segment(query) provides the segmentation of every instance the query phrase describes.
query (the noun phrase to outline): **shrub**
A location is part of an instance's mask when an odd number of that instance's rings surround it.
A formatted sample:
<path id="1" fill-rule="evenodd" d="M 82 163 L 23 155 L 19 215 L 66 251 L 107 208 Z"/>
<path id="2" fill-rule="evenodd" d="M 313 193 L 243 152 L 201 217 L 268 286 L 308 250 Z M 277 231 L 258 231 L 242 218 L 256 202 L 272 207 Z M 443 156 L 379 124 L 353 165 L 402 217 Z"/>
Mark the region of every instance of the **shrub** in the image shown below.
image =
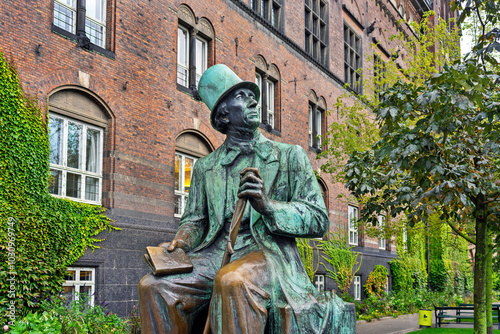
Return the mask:
<path id="1" fill-rule="evenodd" d="M 331 270 L 322 263 L 325 268 L 328 277 L 333 279 L 337 283 L 337 287 L 341 294 L 346 294 L 353 281 L 354 276 L 361 266 L 362 258 L 362 254 L 351 250 L 355 246 L 348 246 L 347 236 L 340 231 L 338 235 L 334 234 L 330 232 L 327 240 L 319 241 L 319 246 L 325 255 L 323 258 L 331 265 L 333 270 Z"/>
<path id="2" fill-rule="evenodd" d="M 409 314 L 414 313 L 423 308 L 428 308 L 432 309 L 434 305 L 457 305 L 460 303 L 470 303 L 472 297 L 466 297 L 459 295 L 440 292 L 429 291 L 424 288 L 419 290 L 415 290 L 394 292 L 394 291 L 380 297 L 373 295 L 362 301 L 355 301 L 357 317 L 358 320 L 371 320 L 386 316 L 391 316 L 396 317 L 403 314 Z"/>
<path id="3" fill-rule="evenodd" d="M 49 301 L 45 301 L 40 304 L 40 308 L 42 312 L 29 313 L 10 330 L 9 334 L 42 333 L 52 333 L 71 334 L 75 333 L 109 334 L 109 333 L 122 334 L 130 333 L 130 322 L 117 316 L 118 315 L 108 313 L 102 305 L 90 306 L 88 303 L 88 297 L 80 293 L 78 300 L 74 300 L 69 302 L 61 298 L 56 298 Z"/>
<path id="4" fill-rule="evenodd" d="M 365 284 L 365 291 L 368 296 L 372 296 L 381 297 L 385 292 L 387 286 L 387 282 L 388 270 L 387 268 L 381 265 L 375 265 L 374 269 L 369 275 Z"/>

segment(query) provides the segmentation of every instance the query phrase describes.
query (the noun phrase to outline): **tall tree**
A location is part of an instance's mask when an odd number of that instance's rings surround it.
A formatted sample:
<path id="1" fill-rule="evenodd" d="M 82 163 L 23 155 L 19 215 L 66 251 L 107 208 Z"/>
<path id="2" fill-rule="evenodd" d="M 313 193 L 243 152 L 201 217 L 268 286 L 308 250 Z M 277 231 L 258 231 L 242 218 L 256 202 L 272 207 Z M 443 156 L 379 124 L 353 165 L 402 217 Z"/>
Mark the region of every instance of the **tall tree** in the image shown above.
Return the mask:
<path id="1" fill-rule="evenodd" d="M 476 245 L 474 281 L 475 333 L 487 333 L 486 306 L 486 286 L 488 259 L 491 255 L 490 237 L 493 230 L 498 239 L 500 188 L 499 174 L 500 162 L 500 76 L 496 59 L 490 55 L 495 50 L 500 50 L 500 30 L 496 28 L 486 32 L 486 25 L 489 21 L 494 27 L 499 19 L 500 5 L 497 1 L 470 0 L 461 7 L 461 3 L 452 3 L 452 9 L 462 8 L 460 23 L 473 12 L 481 17 L 482 33 L 476 45 L 466 59 L 449 65 L 419 86 L 411 82 L 400 81 L 386 91 L 375 111 L 380 128 L 380 138 L 369 151 L 352 153 L 344 169 L 348 188 L 358 196 L 368 196 L 362 213 L 364 219 L 375 221 L 377 214 L 384 211 L 394 217 L 405 212 L 412 222 L 425 221 L 431 212 L 440 211 L 442 220 L 460 222 L 451 226 L 459 234 Z M 467 235 L 461 223 L 473 218 L 475 236 Z"/>
<path id="2" fill-rule="evenodd" d="M 401 32 L 389 38 L 398 46 L 389 51 L 393 56 L 384 61 L 381 55 L 377 53 L 378 45 L 373 44 L 365 59 L 364 63 L 369 65 L 364 69 L 363 84 L 363 94 L 356 94 L 349 91 L 338 97 L 333 109 L 342 122 L 332 122 L 323 141 L 325 150 L 317 157 L 327 158 L 325 163 L 321 167 L 322 171 L 330 174 L 337 181 L 345 184 L 345 174 L 343 168 L 348 157 L 355 152 L 362 152 L 368 150 L 374 143 L 380 139 L 378 122 L 375 118 L 373 111 L 380 103 L 381 91 L 390 87 L 400 80 L 410 82 L 417 86 L 421 86 L 425 80 L 438 72 L 446 63 L 455 61 L 460 56 L 460 32 L 454 21 L 447 22 L 442 19 L 434 20 L 435 12 L 431 11 L 425 13 L 420 22 L 410 22 L 414 34 L 405 35 Z M 404 228 L 405 216 L 398 216 L 397 219 L 387 217 L 384 227 L 380 230 L 377 224 L 366 224 L 362 221 L 357 222 L 364 227 L 364 232 L 369 236 L 389 239 Z M 362 205 L 363 199 L 359 197 L 358 202 Z"/>

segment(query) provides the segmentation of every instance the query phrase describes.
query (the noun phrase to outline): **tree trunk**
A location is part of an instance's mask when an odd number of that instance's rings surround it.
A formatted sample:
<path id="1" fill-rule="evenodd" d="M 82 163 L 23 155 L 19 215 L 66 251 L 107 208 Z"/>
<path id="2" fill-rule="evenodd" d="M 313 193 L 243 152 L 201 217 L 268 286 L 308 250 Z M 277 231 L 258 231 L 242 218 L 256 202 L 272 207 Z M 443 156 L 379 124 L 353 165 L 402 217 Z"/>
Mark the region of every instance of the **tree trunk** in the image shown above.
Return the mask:
<path id="1" fill-rule="evenodd" d="M 476 222 L 476 249 L 474 275 L 474 334 L 487 334 L 486 307 L 486 270 L 488 245 L 488 241 L 486 213 L 483 195 L 479 194 L 477 198 L 476 207 L 474 211 Z"/>
<path id="2" fill-rule="evenodd" d="M 491 235 L 488 234 L 487 239 L 487 246 L 486 269 L 486 291 L 485 295 L 486 301 L 486 310 L 487 330 L 487 334 L 493 334 L 492 308 L 492 252 L 493 248 L 492 244 Z"/>

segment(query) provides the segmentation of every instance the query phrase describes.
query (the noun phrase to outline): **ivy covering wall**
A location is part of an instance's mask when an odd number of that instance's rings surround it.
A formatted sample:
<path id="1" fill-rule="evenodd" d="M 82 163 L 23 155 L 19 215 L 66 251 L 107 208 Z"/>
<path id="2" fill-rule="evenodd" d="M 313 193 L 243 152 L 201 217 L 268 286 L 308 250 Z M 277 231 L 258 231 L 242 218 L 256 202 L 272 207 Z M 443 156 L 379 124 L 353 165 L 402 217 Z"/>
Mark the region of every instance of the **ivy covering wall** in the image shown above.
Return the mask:
<path id="1" fill-rule="evenodd" d="M 41 112 L 34 99 L 26 98 L 22 90 L 14 67 L 9 64 L 0 51 L 0 258 L 0 315 L 2 324 L 11 324 L 28 312 L 36 310 L 41 300 L 61 293 L 66 268 L 82 256 L 87 248 L 94 249 L 100 240 L 94 237 L 102 231 L 116 229 L 110 225 L 110 220 L 103 214 L 104 208 L 53 197 L 48 192 L 49 176 L 49 143 L 46 123 Z"/>
<path id="2" fill-rule="evenodd" d="M 473 276 L 472 269 L 468 254 L 468 244 L 464 239 L 456 235 L 446 223 L 439 220 L 439 214 L 430 217 L 428 224 L 420 223 L 408 229 L 406 247 L 402 242 L 402 237 L 398 235 L 398 258 L 390 261 L 393 283 L 393 291 L 406 291 L 427 288 L 428 283 L 432 291 L 446 292 L 450 294 L 467 295 L 473 291 Z M 430 270 L 427 274 L 427 239 L 429 235 L 429 246 Z"/>

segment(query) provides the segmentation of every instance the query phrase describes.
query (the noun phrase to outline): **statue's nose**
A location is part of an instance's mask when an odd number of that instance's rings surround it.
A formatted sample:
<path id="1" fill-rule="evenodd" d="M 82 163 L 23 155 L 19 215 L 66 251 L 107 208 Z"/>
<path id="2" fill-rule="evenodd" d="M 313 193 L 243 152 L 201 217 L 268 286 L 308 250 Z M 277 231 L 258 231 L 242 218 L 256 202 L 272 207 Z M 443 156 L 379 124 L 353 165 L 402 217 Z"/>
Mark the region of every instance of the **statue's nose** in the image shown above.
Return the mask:
<path id="1" fill-rule="evenodd" d="M 253 108 L 258 105 L 257 101 L 254 99 L 256 98 L 250 97 L 250 101 L 248 105 L 249 108 Z"/>

